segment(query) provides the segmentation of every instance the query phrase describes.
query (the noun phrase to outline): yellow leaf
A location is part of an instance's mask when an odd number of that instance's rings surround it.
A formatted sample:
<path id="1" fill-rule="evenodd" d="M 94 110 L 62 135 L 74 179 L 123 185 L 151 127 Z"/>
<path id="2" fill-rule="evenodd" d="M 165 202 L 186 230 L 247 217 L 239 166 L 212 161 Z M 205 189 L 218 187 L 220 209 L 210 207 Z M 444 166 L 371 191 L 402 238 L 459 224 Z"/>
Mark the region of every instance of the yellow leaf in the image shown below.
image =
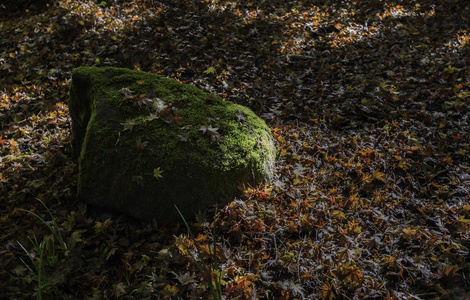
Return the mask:
<path id="1" fill-rule="evenodd" d="M 332 213 L 335 218 L 340 220 L 345 218 L 345 216 L 343 212 L 339 210 L 334 210 Z"/>
<path id="2" fill-rule="evenodd" d="M 178 287 L 176 285 L 174 286 L 167 284 L 166 284 L 164 289 L 161 292 L 163 296 L 167 297 L 171 297 L 178 293 Z"/>
<path id="3" fill-rule="evenodd" d="M 211 74 L 215 73 L 215 68 L 213 67 L 208 68 L 206 71 L 202 72 L 205 74 Z"/>
<path id="4" fill-rule="evenodd" d="M 466 223 L 468 224 L 470 223 L 470 219 L 465 219 L 465 216 L 460 216 L 458 220 L 458 222 L 462 223 Z"/>
<path id="5" fill-rule="evenodd" d="M 408 227 L 404 229 L 403 230 L 403 237 L 407 239 L 411 239 L 415 237 L 417 234 L 417 230 L 415 229 L 410 228 L 412 227 Z"/>
<path id="6" fill-rule="evenodd" d="M 153 175 L 157 180 L 161 178 L 163 178 L 162 173 L 165 171 L 161 170 L 160 171 L 160 167 L 155 169 L 154 170 Z"/>
<path id="7" fill-rule="evenodd" d="M 454 266 L 447 265 L 443 270 L 444 275 L 447 277 L 452 277 L 456 276 L 459 269 L 458 265 L 454 265 Z"/>
<path id="8" fill-rule="evenodd" d="M 278 141 L 284 144 L 286 143 L 286 141 L 283 136 L 278 136 L 277 139 Z"/>
<path id="9" fill-rule="evenodd" d="M 181 235 L 182 236 L 177 237 L 175 243 L 175 244 L 180 251 L 183 255 L 187 255 L 189 247 L 193 247 L 192 242 L 187 240 L 186 237 Z"/>
<path id="10" fill-rule="evenodd" d="M 450 74 L 454 72 L 455 71 L 455 67 L 453 67 L 451 65 L 447 66 L 444 70 L 444 72 Z"/>
<path id="11" fill-rule="evenodd" d="M 407 163 L 405 162 L 407 161 L 401 160 L 400 161 L 398 164 L 398 167 L 403 169 L 406 170 L 409 168 Z"/>
<path id="12" fill-rule="evenodd" d="M 386 180 L 386 176 L 385 173 L 383 173 L 379 171 L 374 171 L 373 176 L 376 180 L 377 179 L 381 181 L 385 181 Z"/>
<path id="13" fill-rule="evenodd" d="M 328 282 L 324 282 L 320 288 L 320 290 L 318 294 L 320 298 L 329 300 L 333 300 L 335 297 L 334 290 L 333 292 L 334 287 L 329 283 Z"/>

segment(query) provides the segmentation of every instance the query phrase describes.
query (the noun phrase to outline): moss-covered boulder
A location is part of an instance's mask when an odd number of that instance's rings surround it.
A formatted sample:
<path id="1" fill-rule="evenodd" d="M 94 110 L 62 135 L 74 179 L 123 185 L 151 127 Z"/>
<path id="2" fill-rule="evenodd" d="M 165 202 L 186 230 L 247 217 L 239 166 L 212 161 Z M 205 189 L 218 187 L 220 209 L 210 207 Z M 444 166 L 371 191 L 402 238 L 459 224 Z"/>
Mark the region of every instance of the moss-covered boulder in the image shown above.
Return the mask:
<path id="1" fill-rule="evenodd" d="M 116 68 L 81 67 L 74 71 L 70 91 L 69 106 L 72 119 L 73 153 L 79 167 L 78 196 L 80 200 L 98 207 L 120 211 L 144 220 L 155 219 L 159 221 L 179 218 L 175 204 L 187 218 L 216 204 L 222 205 L 237 194 L 241 184 L 255 184 L 272 178 L 275 155 L 275 148 L 270 130 L 263 121 L 247 108 L 205 93 L 193 86 L 180 83 L 175 80 L 148 73 Z"/>

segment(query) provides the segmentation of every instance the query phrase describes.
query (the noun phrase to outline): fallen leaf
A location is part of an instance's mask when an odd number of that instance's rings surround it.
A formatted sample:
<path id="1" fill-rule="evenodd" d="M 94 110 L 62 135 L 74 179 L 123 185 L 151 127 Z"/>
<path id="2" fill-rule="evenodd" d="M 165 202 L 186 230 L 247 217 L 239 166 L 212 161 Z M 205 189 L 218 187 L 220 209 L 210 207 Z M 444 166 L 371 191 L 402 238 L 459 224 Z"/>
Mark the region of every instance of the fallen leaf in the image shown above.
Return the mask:
<path id="1" fill-rule="evenodd" d="M 212 67 L 210 67 L 202 73 L 206 74 L 211 74 L 215 73 L 215 68 L 211 66 Z"/>
<path id="2" fill-rule="evenodd" d="M 153 178 L 154 176 L 157 180 L 163 178 L 162 174 L 164 171 L 160 169 L 160 167 L 158 167 L 158 168 L 154 169 L 153 174 Z"/>
<path id="3" fill-rule="evenodd" d="M 136 124 L 135 120 L 129 119 L 127 119 L 126 122 L 120 124 L 124 126 L 124 131 L 128 130 L 131 131 L 133 130 L 133 128 Z"/>
<path id="4" fill-rule="evenodd" d="M 141 141 L 140 137 L 136 142 L 136 147 L 141 150 L 144 150 L 146 147 L 148 143 L 147 141 Z"/>

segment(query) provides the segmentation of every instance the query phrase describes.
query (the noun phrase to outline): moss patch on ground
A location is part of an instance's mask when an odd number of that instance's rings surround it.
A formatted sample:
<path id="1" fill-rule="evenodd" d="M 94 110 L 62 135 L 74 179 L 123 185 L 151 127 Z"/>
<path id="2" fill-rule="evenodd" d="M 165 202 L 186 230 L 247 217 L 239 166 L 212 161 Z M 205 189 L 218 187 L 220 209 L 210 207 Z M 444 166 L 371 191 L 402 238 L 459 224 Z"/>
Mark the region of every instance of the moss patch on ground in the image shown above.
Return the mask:
<path id="1" fill-rule="evenodd" d="M 118 68 L 106 68 L 84 67 L 75 70 L 70 91 L 69 105 L 73 123 L 73 151 L 79 165 L 78 199 L 90 204 L 124 212 L 143 220 L 165 220 L 177 217 L 175 205 L 188 217 L 215 204 L 223 204 L 237 195 L 239 184 L 255 184 L 272 178 L 275 158 L 275 149 L 270 130 L 263 121 L 247 108 L 205 93 L 195 87 L 153 74 Z"/>

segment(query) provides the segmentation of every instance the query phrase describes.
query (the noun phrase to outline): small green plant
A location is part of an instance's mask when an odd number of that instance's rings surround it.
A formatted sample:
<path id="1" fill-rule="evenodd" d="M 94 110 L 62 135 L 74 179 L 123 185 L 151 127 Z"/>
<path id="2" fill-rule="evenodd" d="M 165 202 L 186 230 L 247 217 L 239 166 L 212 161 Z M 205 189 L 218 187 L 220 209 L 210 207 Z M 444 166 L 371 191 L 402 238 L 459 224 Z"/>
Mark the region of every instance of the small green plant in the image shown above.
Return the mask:
<path id="1" fill-rule="evenodd" d="M 52 293 L 52 289 L 53 287 L 48 278 L 47 274 L 49 267 L 53 266 L 56 262 L 57 258 L 55 254 L 54 246 L 50 244 L 48 237 L 44 237 L 41 243 L 38 242 L 37 238 L 34 234 L 33 237 L 29 237 L 29 239 L 33 245 L 34 251 L 39 255 L 35 256 L 34 254 L 29 253 L 27 249 L 18 241 L 17 242 L 29 258 L 33 267 L 32 267 L 21 258 L 20 259 L 29 271 L 32 276 L 37 282 L 36 299 L 42 299 L 43 293 L 50 294 Z"/>
<path id="2" fill-rule="evenodd" d="M 95 2 L 99 7 L 103 7 L 103 8 L 107 6 L 107 2 L 105 1 L 103 1 L 95 0 Z"/>
<path id="3" fill-rule="evenodd" d="M 35 254 L 30 253 L 19 241 L 16 241 L 29 258 L 32 266 L 21 258 L 21 260 L 37 283 L 36 299 L 42 299 L 43 292 L 44 293 L 49 295 L 54 293 L 54 285 L 50 282 L 48 274 L 51 268 L 52 268 L 57 264 L 58 260 L 55 239 L 57 241 L 61 250 L 67 252 L 69 250 L 61 234 L 58 224 L 50 211 L 43 201 L 37 199 L 46 209 L 52 220 L 51 222 L 45 221 L 42 217 L 31 211 L 26 211 L 37 218 L 48 227 L 52 234 L 53 235 L 44 236 L 42 242 L 39 242 L 35 234 L 31 237 L 27 237 L 32 243 Z"/>
<path id="4" fill-rule="evenodd" d="M 223 273 L 220 268 L 218 262 L 216 252 L 217 248 L 216 243 L 216 229 L 215 225 L 213 226 L 212 233 L 213 240 L 212 249 L 209 246 L 209 255 L 212 259 L 209 265 L 205 262 L 202 256 L 201 250 L 197 243 L 188 223 L 176 205 L 175 206 L 185 225 L 189 233 L 191 239 L 194 243 L 197 254 L 197 257 L 193 255 L 187 245 L 183 243 L 184 248 L 188 252 L 195 264 L 198 269 L 201 273 L 205 273 L 207 270 L 210 271 L 210 279 L 208 279 L 208 285 L 210 289 L 213 299 L 222 300 L 222 284 L 223 282 L 222 277 Z M 214 225 L 217 217 L 215 212 L 214 221 Z"/>
<path id="5" fill-rule="evenodd" d="M 39 219 L 43 224 L 47 226 L 54 236 L 59 243 L 60 247 L 63 251 L 67 251 L 69 250 L 66 243 L 65 243 L 60 231 L 60 229 L 56 221 L 55 217 L 54 217 L 49 209 L 43 201 L 37 198 L 36 198 L 44 207 L 47 211 L 52 221 L 50 222 L 45 221 L 44 219 L 35 213 L 31 211 L 27 211 L 25 212 L 29 213 Z"/>

